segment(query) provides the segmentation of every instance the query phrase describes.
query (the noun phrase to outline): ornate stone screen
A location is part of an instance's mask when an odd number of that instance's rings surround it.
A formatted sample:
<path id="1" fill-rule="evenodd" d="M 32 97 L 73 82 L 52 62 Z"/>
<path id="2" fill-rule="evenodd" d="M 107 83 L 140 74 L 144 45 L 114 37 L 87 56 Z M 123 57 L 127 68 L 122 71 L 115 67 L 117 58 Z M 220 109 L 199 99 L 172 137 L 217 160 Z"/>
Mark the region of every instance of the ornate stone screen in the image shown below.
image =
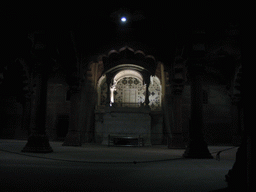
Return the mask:
<path id="1" fill-rule="evenodd" d="M 146 86 L 140 81 L 136 78 L 132 77 L 125 77 L 120 80 L 117 83 L 115 87 L 114 94 L 114 102 L 117 103 L 137 103 L 135 104 L 143 103 L 145 100 L 145 94 Z"/>
<path id="2" fill-rule="evenodd" d="M 152 111 L 153 110 L 161 110 L 161 87 L 159 79 L 156 77 L 151 77 L 151 82 L 149 86 L 149 105 Z"/>
<path id="3" fill-rule="evenodd" d="M 111 102 L 116 104 L 116 106 L 121 107 L 139 107 L 145 100 L 146 84 L 143 84 L 143 81 L 139 78 L 131 76 L 127 76 L 119 78 L 118 77 L 118 81 L 114 81 L 113 85 L 109 86 L 111 90 L 110 92 L 111 96 Z M 152 111 L 153 110 L 161 110 L 161 87 L 160 82 L 158 78 L 154 76 L 151 76 L 151 81 L 149 87 L 149 105 Z M 106 77 L 102 77 L 100 81 L 101 81 L 101 84 L 99 84 L 98 91 L 99 97 L 98 101 L 98 105 L 102 106 L 106 105 L 107 95 L 107 86 L 108 88 L 106 81 L 103 79 Z"/>

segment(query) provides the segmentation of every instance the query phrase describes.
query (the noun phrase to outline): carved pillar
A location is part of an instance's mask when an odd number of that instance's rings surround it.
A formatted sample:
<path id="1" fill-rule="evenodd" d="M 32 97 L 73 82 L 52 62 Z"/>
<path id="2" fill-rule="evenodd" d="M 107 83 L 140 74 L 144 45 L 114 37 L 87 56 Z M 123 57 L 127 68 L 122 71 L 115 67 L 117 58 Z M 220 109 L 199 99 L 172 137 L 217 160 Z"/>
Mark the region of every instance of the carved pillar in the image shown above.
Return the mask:
<path id="1" fill-rule="evenodd" d="M 149 90 L 148 90 L 150 82 L 150 76 L 148 75 L 146 75 L 145 80 L 146 86 L 145 101 L 146 106 L 149 106 Z"/>
<path id="2" fill-rule="evenodd" d="M 241 122 L 239 116 L 240 107 L 237 101 L 236 102 L 236 98 L 230 98 L 232 99 L 231 108 L 232 123 L 233 131 L 233 136 L 232 141 L 233 145 L 240 145 L 241 143 L 242 132 L 241 127 Z"/>
<path id="3" fill-rule="evenodd" d="M 80 101 L 80 95 L 81 97 L 80 91 L 80 87 L 76 85 L 72 85 L 74 86 L 71 86 L 71 90 L 70 107 L 69 125 L 69 129 L 67 135 L 63 144 L 63 146 L 81 146 L 81 134 L 78 123 L 79 123 L 79 115 L 80 109 L 79 111 Z"/>
<path id="4" fill-rule="evenodd" d="M 23 86 L 23 92 L 24 94 L 22 98 L 21 97 L 21 101 L 23 109 L 22 118 L 22 122 L 21 127 L 22 131 L 26 131 L 28 135 L 28 137 L 31 133 L 30 125 L 31 115 L 32 97 L 33 93 L 32 76 L 33 76 L 31 72 L 28 79 L 27 75 L 23 81 L 24 85 Z M 26 81 L 26 85 L 25 83 Z"/>
<path id="5" fill-rule="evenodd" d="M 202 82 L 201 76 L 203 72 L 203 68 L 200 64 L 200 66 L 193 65 L 192 67 L 191 65 L 189 72 L 190 72 L 191 82 L 191 123 L 189 127 L 189 142 L 185 152 L 182 157 L 189 158 L 213 158 L 210 153 L 207 146 L 206 141 L 205 143 L 202 130 L 203 128 L 203 97 Z"/>
<path id="6" fill-rule="evenodd" d="M 87 82 L 82 84 L 81 91 L 80 111 L 79 114 L 79 125 L 81 132 L 81 141 L 82 143 L 86 142 L 85 143 L 93 142 L 94 140 L 94 107 L 96 103 L 96 93 L 92 83 L 87 81 Z"/>
<path id="7" fill-rule="evenodd" d="M 238 92 L 234 90 L 233 93 L 233 102 L 237 107 L 237 111 L 236 115 L 238 120 L 238 132 L 241 132 L 242 138 L 241 144 L 238 149 L 236 155 L 236 159 L 234 164 L 232 168 L 225 177 L 226 177 L 226 181 L 228 184 L 228 189 L 231 191 L 235 191 L 238 187 L 242 188 L 246 191 L 251 191 L 251 186 L 252 164 L 252 143 L 251 139 L 253 134 L 252 131 L 251 126 L 245 126 L 244 123 L 244 99 L 243 97 L 244 93 L 243 86 L 244 88 L 242 73 L 241 74 L 240 81 L 240 85 L 239 92 Z"/>
<path id="8" fill-rule="evenodd" d="M 46 65 L 43 65 L 46 63 L 41 63 L 37 65 L 38 69 L 38 72 L 36 78 L 36 92 L 35 105 L 34 126 L 32 126 L 32 132 L 28 139 L 27 145 L 23 148 L 22 152 L 46 153 L 53 152 L 53 151 L 49 143 L 48 136 L 47 138 L 45 125 L 46 119 L 46 110 L 47 88 L 47 82 L 48 78 L 47 76 L 48 70 Z"/>
<path id="9" fill-rule="evenodd" d="M 238 149 L 236 155 L 236 159 L 234 164 L 231 170 L 229 170 L 227 175 L 225 175 L 226 181 L 228 184 L 228 189 L 230 189 L 230 191 L 235 191 L 238 187 L 242 188 L 247 191 L 246 188 L 247 186 L 249 189 L 249 183 L 251 168 L 251 135 L 248 131 L 248 129 L 244 132 L 241 144 Z M 243 115 L 239 117 L 243 122 Z"/>
<path id="10" fill-rule="evenodd" d="M 229 170 L 227 175 L 225 175 L 226 181 L 228 184 L 228 189 L 231 191 L 235 191 L 238 187 L 242 188 L 247 191 L 252 191 L 250 190 L 251 184 L 252 167 L 251 154 L 251 149 L 252 145 L 251 138 L 253 134 L 251 131 L 250 126 L 249 128 L 244 126 L 244 113 L 242 97 L 241 100 L 240 101 L 236 101 L 239 109 L 238 111 L 239 127 L 242 133 L 242 140 L 236 154 L 236 159 L 234 164 L 231 170 Z"/>
<path id="11" fill-rule="evenodd" d="M 172 124 L 171 133 L 172 137 L 169 141 L 168 144 L 168 148 L 185 148 L 184 137 L 183 139 L 182 119 L 182 93 L 184 88 L 184 84 L 186 81 L 186 69 L 185 65 L 186 61 L 179 55 L 175 57 L 175 60 L 173 64 L 172 75 L 171 81 L 172 87 L 172 97 L 171 95 L 172 103 L 172 108 L 171 106 L 173 118 L 172 119 Z"/>
<path id="12" fill-rule="evenodd" d="M 172 102 L 173 118 L 174 121 L 172 122 L 173 124 L 171 131 L 172 138 L 169 140 L 168 144 L 168 148 L 185 148 L 184 137 L 183 139 L 182 128 L 182 94 L 183 85 L 179 85 L 179 86 L 173 88 L 174 90 L 173 89 Z M 179 91 L 177 93 L 176 91 L 177 87 Z"/>
<path id="13" fill-rule="evenodd" d="M 23 108 L 22 123 L 22 130 L 27 130 L 28 136 L 31 134 L 30 126 L 31 110 L 31 98 L 25 98 L 25 100 L 23 104 Z"/>
<path id="14" fill-rule="evenodd" d="M 111 77 L 112 76 L 108 75 L 106 77 L 107 89 L 107 93 L 106 106 L 108 106 L 109 108 L 111 101 L 111 97 L 110 96 L 111 92 L 110 91 Z"/>

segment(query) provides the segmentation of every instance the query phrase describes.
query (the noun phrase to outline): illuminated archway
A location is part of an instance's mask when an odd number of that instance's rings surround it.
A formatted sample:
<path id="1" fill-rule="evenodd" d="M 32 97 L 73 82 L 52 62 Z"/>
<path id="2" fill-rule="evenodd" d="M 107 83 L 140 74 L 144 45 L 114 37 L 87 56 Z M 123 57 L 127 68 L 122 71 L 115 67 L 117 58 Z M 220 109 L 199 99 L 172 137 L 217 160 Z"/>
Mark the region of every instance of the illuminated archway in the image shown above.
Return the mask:
<path id="1" fill-rule="evenodd" d="M 134 70 L 124 70 L 117 73 L 114 78 L 113 84 L 111 87 L 111 102 L 114 103 L 118 104 L 119 106 L 138 107 L 142 103 L 145 101 L 145 94 L 143 95 L 146 89 L 146 85 L 144 84 L 143 83 L 143 76 L 138 72 Z"/>
<path id="2" fill-rule="evenodd" d="M 118 107 L 138 107 L 144 103 L 145 101 L 146 86 L 145 82 L 141 73 L 135 70 L 127 69 L 119 71 L 113 78 L 110 86 L 109 84 L 110 91 L 110 95 L 111 105 L 114 104 Z M 152 110 L 161 110 L 161 101 L 162 89 L 160 80 L 155 76 L 150 76 L 149 93 L 149 105 Z M 106 102 L 108 86 L 106 80 L 106 75 L 103 75 L 98 82 L 98 106 L 105 106 Z"/>

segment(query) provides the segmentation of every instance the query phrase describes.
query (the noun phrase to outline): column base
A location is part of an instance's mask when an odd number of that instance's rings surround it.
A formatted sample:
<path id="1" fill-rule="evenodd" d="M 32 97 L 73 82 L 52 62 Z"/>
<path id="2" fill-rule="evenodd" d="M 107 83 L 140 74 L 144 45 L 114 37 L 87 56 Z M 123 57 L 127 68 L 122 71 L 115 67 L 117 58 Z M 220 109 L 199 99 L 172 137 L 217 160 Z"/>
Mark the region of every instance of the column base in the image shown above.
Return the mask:
<path id="1" fill-rule="evenodd" d="M 37 134 L 33 133 L 29 136 L 27 144 L 25 146 L 22 151 L 23 152 L 40 153 L 49 153 L 53 152 L 53 150 L 50 145 L 48 137 L 44 134 Z"/>
<path id="2" fill-rule="evenodd" d="M 231 170 L 229 170 L 227 175 L 225 175 L 226 181 L 228 183 L 228 187 L 234 191 L 239 187 L 242 188 L 240 187 L 246 188 L 247 185 L 249 181 L 249 176 L 248 161 L 250 161 L 247 156 L 249 151 L 248 150 L 248 142 L 246 138 L 243 138 L 243 140 L 241 144 L 236 153 L 236 159 L 234 164 Z"/>
<path id="3" fill-rule="evenodd" d="M 186 147 L 184 141 L 184 137 L 183 139 L 182 133 L 174 133 L 173 135 L 172 133 L 172 138 L 168 140 L 168 148 L 171 149 L 185 149 Z"/>
<path id="4" fill-rule="evenodd" d="M 69 131 L 67 135 L 66 136 L 64 143 L 63 142 L 62 146 L 81 146 L 81 137 L 80 132 L 74 131 Z"/>
<path id="5" fill-rule="evenodd" d="M 188 158 L 201 159 L 212 159 L 213 157 L 210 153 L 208 149 L 207 144 L 202 140 L 197 140 L 199 139 L 191 141 L 190 141 L 183 155 L 184 158 Z"/>

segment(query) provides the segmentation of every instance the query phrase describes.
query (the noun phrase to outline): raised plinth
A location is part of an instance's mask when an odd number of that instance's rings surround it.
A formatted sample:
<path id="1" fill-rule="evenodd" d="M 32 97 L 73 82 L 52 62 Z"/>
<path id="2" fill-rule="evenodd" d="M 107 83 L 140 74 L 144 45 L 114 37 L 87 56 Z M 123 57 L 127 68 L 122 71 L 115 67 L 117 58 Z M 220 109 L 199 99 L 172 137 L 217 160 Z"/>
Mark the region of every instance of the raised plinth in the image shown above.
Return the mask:
<path id="1" fill-rule="evenodd" d="M 53 152 L 53 150 L 50 145 L 49 142 L 48 137 L 44 134 L 36 134 L 34 133 L 29 136 L 28 141 L 24 148 L 23 148 L 22 152 L 40 153 L 48 153 Z"/>
<path id="2" fill-rule="evenodd" d="M 142 138 L 144 142 L 144 146 L 151 146 L 151 118 L 149 114 L 149 109 L 147 108 L 108 108 L 105 112 L 103 116 L 103 139 L 102 144 L 104 145 L 108 145 L 108 137 L 109 135 L 133 137 L 138 137 Z"/>

